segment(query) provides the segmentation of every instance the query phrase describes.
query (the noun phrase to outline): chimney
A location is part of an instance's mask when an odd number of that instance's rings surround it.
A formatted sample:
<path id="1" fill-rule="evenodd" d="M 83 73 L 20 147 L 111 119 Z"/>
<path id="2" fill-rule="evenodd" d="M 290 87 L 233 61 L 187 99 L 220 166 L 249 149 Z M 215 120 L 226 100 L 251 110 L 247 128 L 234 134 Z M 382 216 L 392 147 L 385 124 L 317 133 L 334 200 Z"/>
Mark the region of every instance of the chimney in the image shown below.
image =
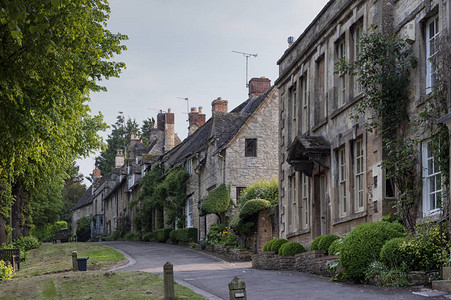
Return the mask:
<path id="1" fill-rule="evenodd" d="M 121 168 L 124 164 L 125 160 L 123 152 L 121 149 L 118 149 L 115 158 L 115 168 Z"/>
<path id="2" fill-rule="evenodd" d="M 172 113 L 170 108 L 168 108 L 168 112 L 164 114 L 164 152 L 166 152 L 172 149 L 175 145 L 175 139 L 174 118 L 174 113 Z M 158 125 L 158 129 L 160 129 L 160 125 Z M 158 116 L 159 117 L 160 113 Z"/>
<path id="3" fill-rule="evenodd" d="M 220 112 L 221 113 L 227 113 L 228 111 L 228 101 L 226 100 L 224 100 L 220 97 L 219 96 L 216 100 L 212 101 L 212 114 Z"/>
<path id="4" fill-rule="evenodd" d="M 259 78 L 252 78 L 249 83 L 249 97 L 255 96 L 259 96 L 266 92 L 266 91 L 270 89 L 271 85 L 271 80 L 265 77 L 261 77 Z"/>
<path id="5" fill-rule="evenodd" d="M 100 178 L 101 178 L 101 172 L 98 168 L 97 165 L 93 171 L 93 173 L 92 180 L 93 178 L 93 183 Z"/>
<path id="6" fill-rule="evenodd" d="M 197 111 L 196 107 L 192 107 L 190 112 L 189 115 L 189 124 L 188 131 L 189 129 L 188 135 L 190 135 L 194 133 L 197 129 L 205 123 L 206 116 L 203 113 L 203 108 L 199 106 L 199 111 Z"/>

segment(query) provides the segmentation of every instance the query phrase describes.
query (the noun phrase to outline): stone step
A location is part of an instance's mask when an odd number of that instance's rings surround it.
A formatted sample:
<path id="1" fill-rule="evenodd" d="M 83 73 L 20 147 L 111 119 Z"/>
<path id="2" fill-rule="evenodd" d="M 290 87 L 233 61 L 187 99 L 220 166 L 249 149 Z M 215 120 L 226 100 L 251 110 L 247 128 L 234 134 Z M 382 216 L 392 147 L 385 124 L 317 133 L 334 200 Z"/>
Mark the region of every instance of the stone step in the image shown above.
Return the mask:
<path id="1" fill-rule="evenodd" d="M 436 281 L 432 281 L 432 289 L 447 292 L 451 292 L 451 280 L 434 280 Z"/>

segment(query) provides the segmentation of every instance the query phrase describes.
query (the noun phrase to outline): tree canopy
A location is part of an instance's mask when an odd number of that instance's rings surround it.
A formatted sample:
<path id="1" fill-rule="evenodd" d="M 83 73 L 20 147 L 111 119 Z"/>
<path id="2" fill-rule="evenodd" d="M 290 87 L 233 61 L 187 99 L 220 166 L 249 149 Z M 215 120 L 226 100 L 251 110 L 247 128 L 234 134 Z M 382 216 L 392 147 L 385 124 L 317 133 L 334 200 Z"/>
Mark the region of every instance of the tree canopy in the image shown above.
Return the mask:
<path id="1" fill-rule="evenodd" d="M 102 147 L 102 141 L 97 132 L 106 128 L 102 115 L 91 115 L 88 104 L 90 92 L 106 90 L 98 82 L 104 78 L 117 77 L 124 67 L 124 63 L 111 61 L 112 56 L 126 49 L 122 42 L 128 37 L 119 33 L 115 34 L 106 29 L 106 24 L 110 10 L 107 0 L 0 0 L 0 185 L 0 243 L 6 241 L 6 221 L 8 214 L 8 207 L 13 203 L 21 213 L 29 201 L 22 202 L 20 198 L 28 199 L 30 193 L 38 186 L 53 181 L 60 181 L 66 176 L 65 171 L 76 158 L 85 156 Z"/>

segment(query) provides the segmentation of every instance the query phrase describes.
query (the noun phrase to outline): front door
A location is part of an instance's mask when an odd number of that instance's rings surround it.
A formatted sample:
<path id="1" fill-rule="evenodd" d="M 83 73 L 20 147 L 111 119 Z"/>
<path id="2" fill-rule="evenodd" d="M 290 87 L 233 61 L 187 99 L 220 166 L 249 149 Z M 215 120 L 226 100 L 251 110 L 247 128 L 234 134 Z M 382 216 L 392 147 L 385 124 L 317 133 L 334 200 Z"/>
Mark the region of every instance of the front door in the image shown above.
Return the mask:
<path id="1" fill-rule="evenodd" d="M 321 217 L 321 235 L 325 235 L 328 234 L 327 231 L 327 181 L 326 174 L 325 176 L 324 174 L 320 176 L 320 203 L 321 209 L 320 213 Z"/>

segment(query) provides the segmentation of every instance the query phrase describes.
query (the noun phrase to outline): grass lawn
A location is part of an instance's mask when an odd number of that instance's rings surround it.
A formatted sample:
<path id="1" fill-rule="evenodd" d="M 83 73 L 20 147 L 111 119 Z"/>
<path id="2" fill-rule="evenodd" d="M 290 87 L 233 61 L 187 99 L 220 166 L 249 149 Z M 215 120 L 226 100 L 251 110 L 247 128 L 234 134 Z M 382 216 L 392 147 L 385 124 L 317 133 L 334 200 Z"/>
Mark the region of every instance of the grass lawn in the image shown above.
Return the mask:
<path id="1" fill-rule="evenodd" d="M 163 299 L 163 279 L 159 275 L 141 272 L 130 272 L 118 271 L 110 272 L 104 270 L 125 261 L 125 257 L 117 251 L 99 244 L 85 243 L 65 243 L 63 244 L 43 244 L 40 248 L 30 251 L 26 261 L 21 263 L 21 268 L 12 280 L 0 282 L 0 299 Z M 88 272 L 72 272 L 71 251 L 78 251 L 78 257 L 89 257 L 88 264 Z M 175 289 L 176 299 L 205 299 L 187 288 L 176 284 Z"/>
<path id="2" fill-rule="evenodd" d="M 126 261 L 125 257 L 120 253 L 110 248 L 98 244 L 88 243 L 64 243 L 60 244 L 42 244 L 40 248 L 29 251 L 27 260 L 25 262 L 21 262 L 21 269 L 15 276 L 19 278 L 25 276 L 54 273 L 72 270 L 72 251 L 78 251 L 78 258 L 85 257 L 89 257 L 87 266 L 89 270 L 98 270 L 105 269 L 116 264 L 121 261 Z"/>

